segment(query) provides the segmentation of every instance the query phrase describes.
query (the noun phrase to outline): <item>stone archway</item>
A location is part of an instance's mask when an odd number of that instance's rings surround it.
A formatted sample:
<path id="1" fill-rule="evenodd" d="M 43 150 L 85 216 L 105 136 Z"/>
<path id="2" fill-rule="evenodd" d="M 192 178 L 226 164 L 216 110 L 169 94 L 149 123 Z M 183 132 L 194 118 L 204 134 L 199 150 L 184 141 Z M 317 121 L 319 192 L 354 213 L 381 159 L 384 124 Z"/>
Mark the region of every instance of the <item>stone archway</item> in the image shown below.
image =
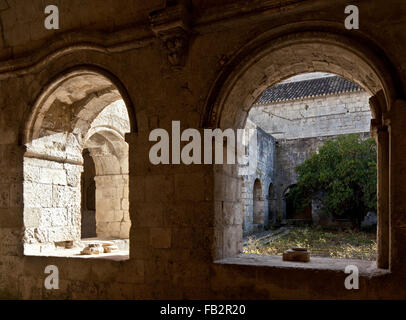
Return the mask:
<path id="1" fill-rule="evenodd" d="M 203 126 L 216 126 L 222 128 L 240 128 L 244 127 L 248 112 L 264 90 L 286 79 L 299 74 L 313 72 L 324 72 L 337 74 L 359 85 L 372 96 L 382 90 L 387 112 L 391 107 L 396 91 L 389 67 L 383 64 L 382 59 L 369 50 L 362 47 L 356 42 L 335 34 L 320 32 L 305 32 L 274 38 L 263 37 L 250 43 L 243 51 L 245 56 L 236 58 L 238 64 L 229 63 L 230 67 L 225 69 L 223 74 L 214 86 L 207 102 L 206 116 L 203 120 Z"/>
<path id="2" fill-rule="evenodd" d="M 312 218 L 312 205 L 310 204 L 305 208 L 299 212 L 294 206 L 292 202 L 290 200 L 288 196 L 288 195 L 291 190 L 297 184 L 293 184 L 286 188 L 283 194 L 282 198 L 284 203 L 283 204 L 283 215 L 284 219 L 291 220 L 311 220 Z"/>
<path id="3" fill-rule="evenodd" d="M 265 89 L 283 80 L 298 74 L 312 72 L 324 72 L 335 73 L 356 83 L 379 101 L 379 110 L 371 103 L 373 117 L 380 123 L 390 111 L 397 93 L 392 81 L 396 78 L 392 75 L 389 67 L 373 52 L 358 43 L 347 38 L 335 34 L 322 32 L 302 32 L 276 38 L 262 36 L 254 40 L 244 48 L 236 58 L 227 65 L 223 73 L 217 80 L 207 101 L 207 110 L 202 126 L 218 127 L 224 130 L 230 128 L 243 128 L 246 121 L 249 110 Z M 216 183 L 225 183 L 238 189 L 239 179 L 225 173 L 230 171 L 224 166 L 223 171 L 217 169 L 214 173 Z M 228 245 L 229 241 L 221 248 L 216 248 L 217 259 L 233 256 L 241 251 L 241 240 L 236 244 Z M 225 236 L 239 230 L 242 226 L 216 225 L 217 232 Z M 389 173 L 389 168 L 385 167 L 385 174 Z M 380 204 L 386 208 L 390 203 Z M 388 228 L 388 225 L 381 225 L 380 228 Z M 383 250 L 387 250 L 388 246 L 382 245 Z M 386 191 L 390 188 L 386 185 Z M 387 236 L 385 243 L 389 241 Z"/>
<path id="4" fill-rule="evenodd" d="M 93 134 L 86 142 L 85 147 L 90 153 L 90 155 L 95 165 L 95 173 L 94 177 L 95 185 L 95 197 L 97 200 L 95 204 L 95 210 L 96 232 L 97 238 L 106 239 L 128 239 L 131 223 L 129 217 L 129 211 L 128 186 L 129 182 L 128 167 L 128 145 L 120 135 L 107 130 L 100 129 L 98 132 Z"/>
<path id="5" fill-rule="evenodd" d="M 81 68 L 65 73 L 47 87 L 37 101 L 26 124 L 23 140 L 26 147 L 24 158 L 24 181 L 23 190 L 25 234 L 24 238 L 25 254 L 41 254 L 58 242 L 68 241 L 81 242 L 81 216 L 82 212 L 81 201 L 81 179 L 83 168 L 83 151 L 88 149 L 95 166 L 95 173 L 101 175 L 118 174 L 124 182 L 120 185 L 121 193 L 109 198 L 110 202 L 114 204 L 115 213 L 107 232 L 95 231 L 104 237 L 128 238 L 130 225 L 128 210 L 128 147 L 123 136 L 134 128 L 135 122 L 132 117 L 132 112 L 125 102 L 126 94 L 121 94 L 123 88 L 120 84 L 116 85 L 114 77 L 110 79 L 105 71 L 98 72 L 93 68 Z M 96 212 L 100 202 L 96 192 L 95 208 Z M 96 181 L 96 189 L 102 185 Z M 109 232 L 114 228 L 116 232 Z"/>

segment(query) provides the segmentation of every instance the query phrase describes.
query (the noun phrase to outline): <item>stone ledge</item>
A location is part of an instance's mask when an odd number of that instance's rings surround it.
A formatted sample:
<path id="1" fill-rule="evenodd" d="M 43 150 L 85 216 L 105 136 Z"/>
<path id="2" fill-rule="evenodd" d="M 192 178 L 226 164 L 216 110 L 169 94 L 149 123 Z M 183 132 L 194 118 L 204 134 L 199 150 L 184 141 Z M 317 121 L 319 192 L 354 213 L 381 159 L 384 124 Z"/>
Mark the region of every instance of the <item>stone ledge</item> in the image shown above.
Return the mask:
<path id="1" fill-rule="evenodd" d="M 48 244 L 48 248 L 41 252 L 40 246 L 47 246 L 43 244 L 25 244 L 24 255 L 26 257 L 40 257 L 48 259 L 56 258 L 79 259 L 96 259 L 101 260 L 120 261 L 124 261 L 129 260 L 129 239 L 109 239 L 89 238 L 79 240 L 81 245 L 76 245 L 70 249 L 63 249 L 59 248 L 53 244 Z M 105 253 L 98 255 L 81 255 L 80 253 L 84 247 L 91 243 L 104 243 L 106 242 L 111 242 L 119 248 L 119 251 L 109 253 Z"/>
<path id="2" fill-rule="evenodd" d="M 337 271 L 344 272 L 346 266 L 351 265 L 355 265 L 358 267 L 360 276 L 374 277 L 378 276 L 387 275 L 391 273 L 389 270 L 383 269 L 377 269 L 375 261 L 369 261 L 354 259 L 338 259 L 318 257 L 310 257 L 310 261 L 305 263 L 303 262 L 297 262 L 283 261 L 281 256 L 265 256 L 254 254 L 238 254 L 236 256 L 220 260 L 214 261 L 215 264 L 230 265 L 238 265 L 258 267 L 265 267 L 287 269 L 315 270 L 319 271 L 321 270 L 339 272 Z"/>
<path id="3" fill-rule="evenodd" d="M 69 259 L 92 260 L 96 260 L 114 261 L 118 262 L 125 261 L 130 261 L 130 259 L 129 254 L 124 253 L 121 251 L 117 252 L 111 253 L 105 253 L 101 255 L 78 255 L 66 256 L 60 255 L 62 256 L 52 255 L 36 255 L 32 254 L 28 255 L 24 255 L 24 259 L 29 259 L 38 258 L 42 260 L 43 259 L 44 261 L 54 259 L 62 259 L 66 260 Z"/>

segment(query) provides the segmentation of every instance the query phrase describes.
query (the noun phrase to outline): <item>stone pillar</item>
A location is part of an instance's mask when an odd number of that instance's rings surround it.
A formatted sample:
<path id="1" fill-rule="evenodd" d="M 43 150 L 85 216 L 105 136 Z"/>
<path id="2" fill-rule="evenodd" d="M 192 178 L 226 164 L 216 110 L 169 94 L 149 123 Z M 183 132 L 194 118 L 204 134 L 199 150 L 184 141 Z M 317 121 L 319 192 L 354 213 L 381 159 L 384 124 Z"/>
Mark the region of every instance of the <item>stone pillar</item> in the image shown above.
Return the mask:
<path id="1" fill-rule="evenodd" d="M 249 219 L 249 194 L 250 196 L 248 184 L 249 184 L 248 176 L 243 176 L 241 181 L 242 185 L 241 192 L 241 200 L 242 220 L 242 226 L 243 232 L 244 234 L 248 234 L 252 225 L 252 224 Z"/>
<path id="2" fill-rule="evenodd" d="M 254 217 L 254 224 L 256 224 L 257 226 L 256 225 L 257 229 L 259 227 L 258 225 L 264 225 L 264 204 L 265 202 L 263 197 L 261 196 L 258 198 L 254 198 L 254 213 L 253 211 Z"/>
<path id="3" fill-rule="evenodd" d="M 389 269 L 389 135 L 387 127 L 381 127 L 377 132 L 376 141 L 377 139 L 377 157 L 378 169 L 377 176 L 378 180 L 377 189 L 377 209 L 378 213 L 377 234 L 377 264 L 378 268 Z"/>
<path id="4" fill-rule="evenodd" d="M 145 200 L 145 184 L 144 175 L 146 170 L 138 170 L 143 166 L 144 168 L 147 154 L 144 153 L 148 151 L 148 146 L 142 145 L 139 141 L 143 142 L 138 133 L 131 132 L 125 134 L 125 140 L 128 145 L 128 160 L 129 170 L 128 174 L 129 176 L 128 197 L 129 201 L 128 206 L 128 210 L 131 223 L 129 236 L 130 242 L 130 259 L 143 259 L 145 258 L 142 253 L 145 252 L 145 248 L 144 243 L 146 242 L 149 235 L 144 229 L 138 229 L 138 225 L 135 213 L 136 211 L 138 202 Z M 144 135 L 143 139 L 148 139 Z M 140 144 L 140 147 L 136 144 Z M 136 239 L 137 235 L 139 239 Z M 142 155 L 145 157 L 140 157 Z"/>
<path id="5" fill-rule="evenodd" d="M 392 107 L 388 115 L 389 135 L 389 175 L 390 215 L 389 213 L 390 238 L 389 267 L 392 272 L 404 273 L 406 265 L 406 234 L 406 143 L 404 132 L 406 125 L 406 101 L 402 100 L 397 100 Z"/>
<path id="6" fill-rule="evenodd" d="M 383 92 L 381 91 L 369 99 L 373 119 L 371 121 L 371 136 L 375 138 L 377 145 L 377 215 L 378 219 L 377 226 L 377 268 L 389 269 L 390 265 L 390 198 L 390 168 L 391 164 L 390 159 L 390 119 L 388 119 L 389 112 Z"/>
<path id="7" fill-rule="evenodd" d="M 234 232 L 239 238 L 241 244 L 242 219 L 234 219 L 234 210 L 238 210 L 239 201 L 241 190 L 228 186 L 226 178 L 233 173 L 221 169 L 226 166 L 203 165 L 165 164 L 153 165 L 149 159 L 150 148 L 157 142 L 149 141 L 149 132 L 141 131 L 137 133 L 126 134 L 126 141 L 129 145 L 129 209 L 131 218 L 130 247 L 130 259 L 144 260 L 147 277 L 168 281 L 172 276 L 167 271 L 167 265 L 187 264 L 187 270 L 203 268 L 208 272 L 205 265 L 213 260 L 213 250 L 216 258 L 221 258 L 223 250 L 223 239 L 230 239 L 231 246 L 238 242 L 227 235 Z M 213 175 L 218 176 L 216 184 Z M 215 184 L 217 190 L 212 191 Z M 232 170 L 232 165 L 227 168 Z"/>
<path id="8" fill-rule="evenodd" d="M 1 224 L 0 233 L 0 249 L 2 266 L 5 267 L 6 256 L 22 256 L 24 251 L 23 246 L 21 231 L 24 225 L 23 216 L 24 205 L 23 204 L 23 157 L 26 150 L 24 146 L 18 146 L 10 144 L 1 144 L 0 149 L 1 154 L 0 158 L 2 165 L 0 168 L 1 181 L 0 186 L 0 226 Z M 8 277 L 12 275 L 10 273 Z"/>
<path id="9" fill-rule="evenodd" d="M 25 156 L 23 165 L 24 169 L 23 195 L 24 201 L 24 225 L 25 229 L 24 242 L 27 244 L 45 244 L 49 245 L 55 242 L 71 240 L 80 241 L 81 223 L 81 192 L 80 181 L 82 165 L 74 163 L 68 163 L 60 159 L 51 160 L 38 157 L 32 158 Z"/>
<path id="10" fill-rule="evenodd" d="M 215 165 L 214 180 L 214 212 L 215 230 L 214 253 L 214 259 L 216 260 L 231 257 L 242 252 L 242 224 L 241 203 L 239 198 L 241 193 L 241 186 L 240 179 L 235 169 L 231 165 Z"/>
<path id="11" fill-rule="evenodd" d="M 109 238 L 128 239 L 129 237 L 130 224 L 131 224 L 128 211 L 128 175 L 117 175 L 95 176 L 96 186 L 96 229 L 97 237 L 111 239 Z"/>

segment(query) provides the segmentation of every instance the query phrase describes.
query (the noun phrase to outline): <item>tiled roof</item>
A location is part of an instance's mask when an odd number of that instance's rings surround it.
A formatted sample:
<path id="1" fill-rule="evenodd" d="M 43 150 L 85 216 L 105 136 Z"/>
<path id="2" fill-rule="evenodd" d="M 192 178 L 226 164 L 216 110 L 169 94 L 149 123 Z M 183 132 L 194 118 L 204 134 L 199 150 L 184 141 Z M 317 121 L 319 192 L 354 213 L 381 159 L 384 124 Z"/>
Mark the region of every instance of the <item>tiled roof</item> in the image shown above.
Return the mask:
<path id="1" fill-rule="evenodd" d="M 346 79 L 339 76 L 333 76 L 327 77 L 294 82 L 282 83 L 276 85 L 271 88 L 266 89 L 262 95 L 255 104 L 266 104 L 288 100 L 291 100 L 324 95 L 334 94 L 357 91 L 362 91 L 362 89 L 356 84 Z"/>

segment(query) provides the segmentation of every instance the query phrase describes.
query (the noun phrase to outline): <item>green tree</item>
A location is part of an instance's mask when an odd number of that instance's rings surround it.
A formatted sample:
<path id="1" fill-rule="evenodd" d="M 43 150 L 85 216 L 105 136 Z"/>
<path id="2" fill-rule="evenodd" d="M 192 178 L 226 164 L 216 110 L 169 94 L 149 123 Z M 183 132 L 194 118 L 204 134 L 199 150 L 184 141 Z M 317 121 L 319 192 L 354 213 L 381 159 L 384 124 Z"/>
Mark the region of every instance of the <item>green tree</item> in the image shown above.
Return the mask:
<path id="1" fill-rule="evenodd" d="M 357 133 L 327 140 L 322 147 L 302 164 L 297 167 L 298 177 L 297 185 L 289 192 L 287 200 L 292 202 L 297 210 L 302 210 L 311 203 L 312 197 L 315 193 L 323 191 L 325 195 L 323 202 L 323 209 L 325 213 L 337 217 L 347 217 L 351 219 L 355 226 L 359 228 L 362 220 L 368 211 L 376 211 L 377 200 L 376 195 L 377 174 L 376 163 L 376 145 L 373 139 L 362 139 Z"/>

